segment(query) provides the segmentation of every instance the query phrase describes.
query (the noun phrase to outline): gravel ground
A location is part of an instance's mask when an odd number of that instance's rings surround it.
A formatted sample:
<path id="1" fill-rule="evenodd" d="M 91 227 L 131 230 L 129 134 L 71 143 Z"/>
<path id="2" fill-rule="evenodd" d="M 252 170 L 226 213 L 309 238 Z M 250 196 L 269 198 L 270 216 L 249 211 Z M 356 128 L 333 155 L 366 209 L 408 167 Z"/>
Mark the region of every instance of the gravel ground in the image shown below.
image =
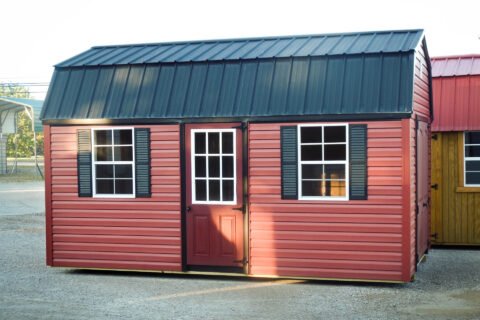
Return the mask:
<path id="1" fill-rule="evenodd" d="M 144 273 L 87 271 L 51 268 L 45 266 L 45 234 L 43 213 L 11 214 L 0 206 L 0 242 L 2 246 L 0 257 L 0 319 L 248 319 L 459 319 L 480 319 L 480 249 L 432 249 L 425 263 L 420 265 L 415 282 L 407 284 L 372 284 L 333 282 L 253 279 Z"/>

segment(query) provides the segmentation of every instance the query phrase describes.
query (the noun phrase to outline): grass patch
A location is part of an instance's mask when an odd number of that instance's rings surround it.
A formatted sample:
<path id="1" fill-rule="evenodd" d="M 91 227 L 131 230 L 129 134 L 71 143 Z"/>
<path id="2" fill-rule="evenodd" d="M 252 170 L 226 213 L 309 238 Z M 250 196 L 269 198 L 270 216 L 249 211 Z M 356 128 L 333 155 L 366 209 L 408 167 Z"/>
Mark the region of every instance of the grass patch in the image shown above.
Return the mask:
<path id="1" fill-rule="evenodd" d="M 8 174 L 0 174 L 0 183 L 11 182 L 19 182 L 38 181 L 42 181 L 44 180 L 37 170 L 37 175 L 35 178 L 35 166 L 17 166 L 17 173 L 10 173 L 13 166 L 8 166 Z M 42 173 L 44 173 L 42 165 L 41 167 Z"/>

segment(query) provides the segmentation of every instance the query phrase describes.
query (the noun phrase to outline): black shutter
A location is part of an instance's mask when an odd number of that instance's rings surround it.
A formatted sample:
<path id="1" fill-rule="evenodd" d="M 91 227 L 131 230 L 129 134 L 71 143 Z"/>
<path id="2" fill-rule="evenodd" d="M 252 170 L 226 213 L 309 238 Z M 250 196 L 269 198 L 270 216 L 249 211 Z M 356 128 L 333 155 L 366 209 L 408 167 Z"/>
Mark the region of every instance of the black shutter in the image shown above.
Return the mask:
<path id="1" fill-rule="evenodd" d="M 147 198 L 151 197 L 151 182 L 150 159 L 150 128 L 135 128 L 135 181 L 136 197 Z"/>
<path id="2" fill-rule="evenodd" d="M 350 173 L 350 178 L 349 195 L 350 200 L 367 200 L 367 125 L 349 125 L 349 151 Z"/>
<path id="3" fill-rule="evenodd" d="M 77 163 L 78 185 L 78 197 L 92 197 L 92 177 L 91 136 L 91 132 L 88 128 L 87 130 L 81 129 L 83 130 L 77 130 L 77 141 L 78 145 L 77 150 Z"/>
<path id="4" fill-rule="evenodd" d="M 297 126 L 281 126 L 281 191 L 282 199 L 298 199 L 298 175 L 297 170 L 298 166 L 297 159 Z"/>

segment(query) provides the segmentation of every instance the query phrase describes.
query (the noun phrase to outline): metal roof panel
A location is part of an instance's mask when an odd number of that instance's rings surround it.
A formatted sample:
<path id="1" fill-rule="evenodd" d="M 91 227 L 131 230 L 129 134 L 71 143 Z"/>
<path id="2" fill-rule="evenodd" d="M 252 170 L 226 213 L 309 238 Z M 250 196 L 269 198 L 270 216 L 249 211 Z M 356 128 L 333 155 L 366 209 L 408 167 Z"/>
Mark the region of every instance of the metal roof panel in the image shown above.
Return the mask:
<path id="1" fill-rule="evenodd" d="M 444 77 L 455 76 L 476 75 L 480 75 L 480 55 L 467 55 L 463 56 L 439 57 L 431 58 L 432 70 L 432 77 Z"/>

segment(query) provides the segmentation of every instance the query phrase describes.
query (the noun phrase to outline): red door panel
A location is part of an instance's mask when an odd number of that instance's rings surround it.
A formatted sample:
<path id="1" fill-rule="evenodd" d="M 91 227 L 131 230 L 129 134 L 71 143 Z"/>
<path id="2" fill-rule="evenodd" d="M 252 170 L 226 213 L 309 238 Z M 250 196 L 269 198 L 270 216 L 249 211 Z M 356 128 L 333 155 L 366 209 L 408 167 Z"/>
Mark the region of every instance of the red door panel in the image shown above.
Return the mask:
<path id="1" fill-rule="evenodd" d="M 242 131 L 233 127 L 240 126 L 239 122 L 229 124 L 196 124 L 186 125 L 186 193 L 187 265 L 241 267 L 244 253 L 243 224 L 243 206 L 242 143 Z"/>
<path id="2" fill-rule="evenodd" d="M 417 161 L 417 204 L 418 208 L 417 217 L 417 256 L 419 260 L 428 248 L 429 230 L 429 223 L 428 219 L 429 207 L 429 196 L 428 173 L 428 142 L 429 136 L 427 123 L 419 121 L 417 127 L 417 139 L 416 143 Z"/>

